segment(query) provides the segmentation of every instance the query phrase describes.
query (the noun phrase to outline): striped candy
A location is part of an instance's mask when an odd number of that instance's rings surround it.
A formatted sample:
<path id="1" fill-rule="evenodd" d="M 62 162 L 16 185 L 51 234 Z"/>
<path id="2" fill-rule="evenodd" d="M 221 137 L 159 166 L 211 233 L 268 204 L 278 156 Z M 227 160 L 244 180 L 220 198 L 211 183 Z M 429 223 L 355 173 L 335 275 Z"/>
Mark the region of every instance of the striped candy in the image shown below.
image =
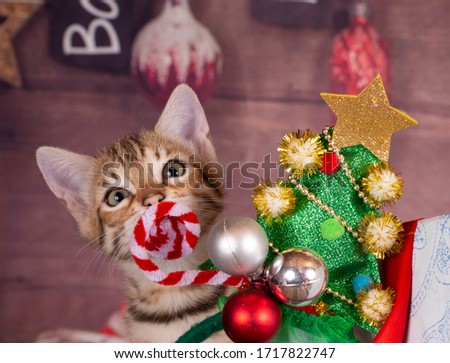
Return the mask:
<path id="1" fill-rule="evenodd" d="M 217 270 L 209 270 L 205 271 L 195 270 L 168 272 L 162 271 L 151 259 L 149 255 L 159 259 L 168 260 L 174 260 L 189 255 L 197 245 L 200 234 L 200 226 L 197 216 L 189 208 L 182 204 L 168 201 L 160 203 L 148 208 L 136 225 L 131 243 L 131 252 L 137 265 L 150 280 L 166 286 L 196 285 L 200 284 L 217 285 L 240 286 L 245 278 L 241 276 L 232 276 Z"/>

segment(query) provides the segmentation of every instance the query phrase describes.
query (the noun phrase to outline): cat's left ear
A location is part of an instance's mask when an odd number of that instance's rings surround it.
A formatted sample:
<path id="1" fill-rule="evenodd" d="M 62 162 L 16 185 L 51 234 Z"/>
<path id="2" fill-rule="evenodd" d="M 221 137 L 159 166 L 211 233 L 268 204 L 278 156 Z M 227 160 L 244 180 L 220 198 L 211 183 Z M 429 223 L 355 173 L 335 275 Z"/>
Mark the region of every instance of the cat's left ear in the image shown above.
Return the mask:
<path id="1" fill-rule="evenodd" d="M 164 133 L 173 137 L 178 137 L 193 142 L 200 154 L 204 156 L 209 160 L 216 160 L 216 156 L 214 148 L 212 144 L 208 125 L 204 111 L 196 94 L 189 86 L 183 84 L 176 87 L 172 93 L 166 105 L 158 122 L 155 127 L 155 131 Z"/>
<path id="2" fill-rule="evenodd" d="M 38 166 L 48 186 L 58 199 L 60 199 L 81 227 L 85 221 L 88 213 L 89 201 L 88 193 L 93 159 L 92 157 L 75 153 L 65 150 L 53 147 L 44 146 L 37 150 L 36 157 Z"/>

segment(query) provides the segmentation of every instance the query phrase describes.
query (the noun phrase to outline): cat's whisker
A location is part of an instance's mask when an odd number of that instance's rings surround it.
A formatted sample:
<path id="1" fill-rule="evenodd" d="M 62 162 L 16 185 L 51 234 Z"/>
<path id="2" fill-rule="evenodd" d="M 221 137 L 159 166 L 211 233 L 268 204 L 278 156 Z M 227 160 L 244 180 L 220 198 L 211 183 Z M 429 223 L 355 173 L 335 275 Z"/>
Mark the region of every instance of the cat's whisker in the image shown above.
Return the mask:
<path id="1" fill-rule="evenodd" d="M 75 260 L 81 253 L 84 250 L 89 246 L 91 246 L 91 245 L 95 247 L 96 246 L 96 242 L 102 238 L 106 236 L 106 232 L 99 235 L 99 236 L 93 239 L 88 241 L 84 246 L 80 248 L 76 254 L 74 255 L 73 260 Z"/>
<path id="2" fill-rule="evenodd" d="M 83 273 L 85 274 L 88 270 L 90 266 L 95 264 L 98 259 L 103 256 L 103 254 L 102 250 L 97 250 L 96 252 L 89 262 L 85 267 Z"/>

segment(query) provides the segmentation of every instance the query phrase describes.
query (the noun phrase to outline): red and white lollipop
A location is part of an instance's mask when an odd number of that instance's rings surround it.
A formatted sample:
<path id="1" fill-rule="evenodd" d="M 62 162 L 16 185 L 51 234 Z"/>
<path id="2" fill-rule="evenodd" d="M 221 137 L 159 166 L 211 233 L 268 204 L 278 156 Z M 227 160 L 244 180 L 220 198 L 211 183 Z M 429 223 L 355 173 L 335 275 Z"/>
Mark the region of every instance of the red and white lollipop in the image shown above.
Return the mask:
<path id="1" fill-rule="evenodd" d="M 218 270 L 193 270 L 169 272 L 163 271 L 152 261 L 150 255 L 156 258 L 166 260 L 174 260 L 189 255 L 197 245 L 200 234 L 200 225 L 196 214 L 183 204 L 168 201 L 157 204 L 147 209 L 136 225 L 131 243 L 131 251 L 136 264 L 151 281 L 167 286 L 199 284 L 217 285 L 240 286 L 246 277 L 240 276 L 232 276 Z"/>

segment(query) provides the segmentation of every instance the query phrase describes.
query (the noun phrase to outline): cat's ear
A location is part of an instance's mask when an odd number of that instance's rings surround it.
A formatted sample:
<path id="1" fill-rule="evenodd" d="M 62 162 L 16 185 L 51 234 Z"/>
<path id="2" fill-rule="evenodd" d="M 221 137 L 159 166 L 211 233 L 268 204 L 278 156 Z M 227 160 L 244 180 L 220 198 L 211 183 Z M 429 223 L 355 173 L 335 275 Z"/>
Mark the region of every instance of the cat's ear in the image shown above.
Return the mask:
<path id="1" fill-rule="evenodd" d="M 63 202 L 66 207 L 79 224 L 82 224 L 87 215 L 88 207 L 88 192 L 93 158 L 91 157 L 71 152 L 57 148 L 44 146 L 38 149 L 36 155 L 37 163 L 42 174 L 50 189 L 55 195 L 59 199 Z"/>
<path id="2" fill-rule="evenodd" d="M 193 142 L 199 152 L 210 160 L 215 160 L 216 156 L 209 132 L 209 128 L 204 111 L 196 94 L 189 86 L 182 84 L 175 88 L 168 101 L 155 128 L 155 131 L 165 133 L 170 136 L 178 137 Z"/>

